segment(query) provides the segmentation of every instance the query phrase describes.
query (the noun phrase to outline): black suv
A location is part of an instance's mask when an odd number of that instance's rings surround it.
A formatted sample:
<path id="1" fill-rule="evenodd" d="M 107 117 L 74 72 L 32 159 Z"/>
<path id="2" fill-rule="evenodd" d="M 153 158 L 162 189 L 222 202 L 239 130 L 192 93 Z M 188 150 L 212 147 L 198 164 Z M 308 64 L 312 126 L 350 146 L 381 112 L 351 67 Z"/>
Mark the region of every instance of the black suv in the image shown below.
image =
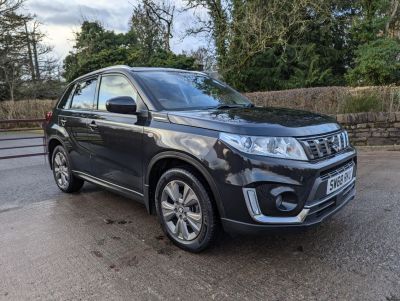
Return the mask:
<path id="1" fill-rule="evenodd" d="M 195 252 L 203 250 L 215 239 L 220 229 L 230 232 L 253 233 L 280 227 L 301 227 L 316 224 L 339 210 L 355 196 L 356 150 L 350 146 L 347 133 L 330 117 L 297 110 L 255 107 L 249 100 L 225 84 L 202 73 L 160 68 L 133 68 L 125 66 L 116 66 L 90 73 L 77 79 L 69 85 L 48 120 L 46 131 L 50 163 L 58 187 L 65 192 L 76 192 L 88 181 L 142 202 L 150 213 L 156 213 L 162 228 L 171 240 L 181 248 Z"/>

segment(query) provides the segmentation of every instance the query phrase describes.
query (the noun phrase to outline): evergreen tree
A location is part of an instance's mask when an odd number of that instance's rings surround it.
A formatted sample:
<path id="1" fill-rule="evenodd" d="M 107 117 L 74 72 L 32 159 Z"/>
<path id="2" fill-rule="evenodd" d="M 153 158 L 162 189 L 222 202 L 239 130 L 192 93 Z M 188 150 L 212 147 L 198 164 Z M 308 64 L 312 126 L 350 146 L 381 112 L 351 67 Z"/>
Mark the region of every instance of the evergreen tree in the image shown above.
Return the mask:
<path id="1" fill-rule="evenodd" d="M 98 22 L 94 22 L 84 21 L 81 27 L 81 31 L 76 34 L 76 42 L 73 51 L 64 59 L 64 77 L 70 81 L 83 74 L 102 68 L 114 65 L 147 66 L 160 66 L 187 69 L 197 69 L 198 67 L 194 58 L 183 55 L 177 55 L 161 47 L 162 43 L 157 39 L 162 35 L 146 36 L 145 43 L 143 39 L 144 35 L 138 35 L 138 31 L 144 30 L 143 22 L 140 30 L 133 27 L 133 22 L 131 30 L 126 33 L 117 33 L 107 30 Z M 139 18 L 135 14 L 135 18 Z"/>
<path id="2" fill-rule="evenodd" d="M 345 85 L 351 77 L 353 83 L 356 74 L 362 77 L 366 73 L 358 71 L 350 75 L 345 75 L 360 65 L 370 46 L 370 55 L 379 48 L 382 52 L 382 60 L 396 67 L 395 45 L 400 35 L 396 37 L 396 26 L 399 26 L 399 0 L 273 0 L 269 1 L 257 0 L 228 0 L 224 1 L 194 0 L 187 0 L 188 7 L 193 8 L 203 7 L 208 11 L 208 18 L 198 24 L 202 25 L 192 29 L 194 33 L 210 31 L 215 42 L 218 61 L 218 68 L 224 80 L 242 91 L 276 90 L 291 88 L 336 85 Z M 393 69 L 391 77 L 386 75 L 387 70 L 381 69 L 383 81 L 375 81 L 383 84 L 392 83 L 396 77 Z M 392 41 L 370 43 L 390 34 Z M 366 83 L 371 81 L 356 80 L 357 83 Z"/>

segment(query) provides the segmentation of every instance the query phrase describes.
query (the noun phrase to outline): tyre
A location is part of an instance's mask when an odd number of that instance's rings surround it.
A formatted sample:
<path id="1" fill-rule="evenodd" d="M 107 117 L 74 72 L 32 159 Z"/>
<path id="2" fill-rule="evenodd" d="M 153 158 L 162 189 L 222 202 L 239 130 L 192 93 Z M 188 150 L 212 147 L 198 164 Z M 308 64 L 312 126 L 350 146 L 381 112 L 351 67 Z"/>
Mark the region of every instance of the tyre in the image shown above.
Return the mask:
<path id="1" fill-rule="evenodd" d="M 159 221 L 163 230 L 173 243 L 185 250 L 192 252 L 200 252 L 209 246 L 216 237 L 219 231 L 219 227 L 216 209 L 213 205 L 211 197 L 202 183 L 193 171 L 180 168 L 175 168 L 167 171 L 161 176 L 156 187 L 155 198 L 156 208 Z"/>
<path id="2" fill-rule="evenodd" d="M 71 193 L 79 191 L 83 187 L 84 181 L 74 176 L 72 173 L 70 162 L 67 154 L 64 148 L 60 145 L 54 149 L 52 156 L 52 166 L 54 178 L 59 189 L 67 193 Z"/>

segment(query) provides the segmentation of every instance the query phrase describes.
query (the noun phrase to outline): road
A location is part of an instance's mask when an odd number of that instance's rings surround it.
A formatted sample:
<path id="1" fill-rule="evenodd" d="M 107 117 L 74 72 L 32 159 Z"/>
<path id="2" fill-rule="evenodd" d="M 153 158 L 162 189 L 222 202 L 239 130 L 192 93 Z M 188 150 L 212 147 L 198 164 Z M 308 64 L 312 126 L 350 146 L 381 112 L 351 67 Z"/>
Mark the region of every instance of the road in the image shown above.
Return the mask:
<path id="1" fill-rule="evenodd" d="M 62 194 L 54 184 L 51 172 L 42 157 L 0 161 L 0 300 L 257 300 L 400 300 L 400 152 L 387 152 L 360 153 L 357 198 L 339 213 L 318 227 L 302 232 L 266 235 L 261 237 L 223 237 L 216 246 L 200 254 L 187 253 L 173 246 L 162 233 L 154 216 L 147 215 L 145 208 L 136 202 L 102 190 L 86 183 L 81 193 L 70 195 Z"/>

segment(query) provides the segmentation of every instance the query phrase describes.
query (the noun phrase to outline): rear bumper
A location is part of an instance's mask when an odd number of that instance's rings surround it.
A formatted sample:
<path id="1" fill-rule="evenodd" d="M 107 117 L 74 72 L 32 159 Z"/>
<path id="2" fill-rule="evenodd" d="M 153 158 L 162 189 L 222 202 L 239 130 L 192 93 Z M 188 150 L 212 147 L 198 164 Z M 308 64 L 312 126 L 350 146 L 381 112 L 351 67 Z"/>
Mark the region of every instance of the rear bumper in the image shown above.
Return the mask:
<path id="1" fill-rule="evenodd" d="M 294 229 L 309 228 L 322 222 L 342 209 L 347 204 L 355 198 L 356 189 L 355 186 L 355 181 L 353 181 L 339 192 L 332 196 L 311 206 L 306 206 L 303 210 L 303 215 L 297 217 L 287 221 L 283 218 L 275 218 L 270 220 L 269 223 L 258 224 L 241 222 L 225 218 L 222 218 L 222 224 L 225 231 L 230 233 L 247 234 L 260 234 L 273 231 L 271 230 L 283 230 Z"/>

